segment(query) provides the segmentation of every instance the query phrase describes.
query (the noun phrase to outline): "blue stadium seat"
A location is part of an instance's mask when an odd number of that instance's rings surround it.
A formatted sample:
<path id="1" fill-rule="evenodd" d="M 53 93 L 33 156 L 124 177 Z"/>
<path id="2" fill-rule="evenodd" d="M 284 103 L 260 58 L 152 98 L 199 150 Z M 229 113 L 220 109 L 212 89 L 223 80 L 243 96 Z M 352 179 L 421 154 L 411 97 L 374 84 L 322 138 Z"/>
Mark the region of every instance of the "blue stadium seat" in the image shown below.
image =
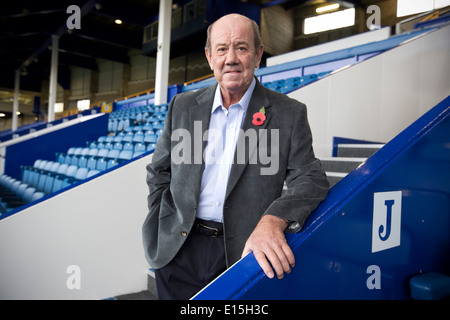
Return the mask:
<path id="1" fill-rule="evenodd" d="M 55 176 L 51 174 L 48 174 L 45 181 L 43 193 L 48 194 L 52 193 L 54 181 L 55 181 Z"/>
<path id="2" fill-rule="evenodd" d="M 113 159 L 117 159 L 119 157 L 120 151 L 121 150 L 113 149 L 109 151 L 107 157 Z"/>
<path id="3" fill-rule="evenodd" d="M 90 170 L 87 175 L 87 178 L 89 178 L 96 175 L 100 173 L 100 171 L 98 170 Z"/>
<path id="4" fill-rule="evenodd" d="M 134 145 L 131 143 L 125 143 L 123 146 L 122 150 L 132 150 L 134 149 Z"/>
<path id="5" fill-rule="evenodd" d="M 97 160 L 95 156 L 92 156 L 88 158 L 87 164 L 87 168 L 92 170 L 97 168 Z"/>
<path id="6" fill-rule="evenodd" d="M 66 175 L 69 177 L 75 178 L 76 173 L 78 169 L 79 168 L 75 165 L 70 165 L 67 170 Z"/>
<path id="7" fill-rule="evenodd" d="M 111 159 L 107 161 L 107 169 L 109 169 L 117 165 L 119 163 L 115 160 L 117 159 Z"/>
<path id="8" fill-rule="evenodd" d="M 127 133 L 125 137 L 124 136 L 122 142 L 132 142 L 134 135 L 134 133 L 130 131 L 130 132 Z"/>
<path id="9" fill-rule="evenodd" d="M 132 158 L 133 154 L 133 150 L 131 149 L 127 150 L 122 150 L 119 155 L 118 158 L 118 160 L 122 160 L 122 161 L 126 160 L 130 160 Z"/>
<path id="10" fill-rule="evenodd" d="M 147 132 L 144 137 L 144 143 L 149 144 L 151 144 L 156 143 L 157 139 L 157 135 L 153 133 L 149 132 Z"/>
<path id="11" fill-rule="evenodd" d="M 57 162 L 62 163 L 64 163 L 66 154 L 62 153 L 57 153 L 56 156 Z"/>
<path id="12" fill-rule="evenodd" d="M 114 143 L 118 143 L 122 142 L 124 136 L 122 135 L 118 135 L 114 137 L 113 141 Z"/>
<path id="13" fill-rule="evenodd" d="M 134 150 L 135 152 L 144 151 L 144 152 L 146 151 L 146 147 L 145 144 L 141 143 L 138 143 L 134 145 Z"/>
<path id="14" fill-rule="evenodd" d="M 113 149 L 118 150 L 122 150 L 123 148 L 123 146 L 121 142 L 118 142 L 114 144 Z"/>
<path id="15" fill-rule="evenodd" d="M 71 155 L 75 153 L 75 149 L 77 148 L 74 147 L 72 147 L 68 149 L 67 154 Z"/>
<path id="16" fill-rule="evenodd" d="M 69 165 L 67 164 L 61 164 L 59 170 L 58 168 L 58 172 L 57 173 L 62 175 L 66 175 L 67 173 L 67 169 L 68 171 Z"/>
<path id="17" fill-rule="evenodd" d="M 87 168 L 78 168 L 77 172 L 76 170 L 75 178 L 78 180 L 82 180 L 86 179 L 87 176 L 89 171 Z"/>
<path id="18" fill-rule="evenodd" d="M 35 194 L 36 190 L 34 187 L 28 187 L 25 192 L 22 199 L 26 202 L 31 202 L 34 194 Z"/>
<path id="19" fill-rule="evenodd" d="M 98 155 L 96 156 L 101 157 L 107 157 L 109 152 L 109 149 L 105 149 L 107 148 L 99 150 Z"/>
<path id="20" fill-rule="evenodd" d="M 87 167 L 87 162 L 88 160 L 86 156 L 81 156 L 78 161 L 78 167 Z"/>
<path id="21" fill-rule="evenodd" d="M 106 158 L 101 158 L 97 160 L 97 170 L 102 171 L 106 170 L 107 168 L 107 162 Z"/>
<path id="22" fill-rule="evenodd" d="M 97 156 L 99 151 L 99 149 L 95 148 L 91 148 L 88 154 L 88 156 L 93 157 L 93 156 Z"/>
<path id="23" fill-rule="evenodd" d="M 36 192 L 32 197 L 32 201 L 34 201 L 39 199 L 45 196 L 46 195 L 42 192 Z"/>
<path id="24" fill-rule="evenodd" d="M 137 131 L 139 132 L 136 132 L 133 138 L 132 142 L 135 143 L 144 142 L 144 133 L 141 131 Z"/>

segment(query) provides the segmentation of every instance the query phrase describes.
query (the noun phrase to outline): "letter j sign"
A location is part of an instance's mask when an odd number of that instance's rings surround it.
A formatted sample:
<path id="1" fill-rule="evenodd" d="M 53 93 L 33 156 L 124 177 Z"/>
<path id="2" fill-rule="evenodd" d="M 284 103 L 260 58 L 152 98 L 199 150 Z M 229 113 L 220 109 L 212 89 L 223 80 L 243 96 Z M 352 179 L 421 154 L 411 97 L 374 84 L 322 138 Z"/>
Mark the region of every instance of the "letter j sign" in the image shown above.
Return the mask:
<path id="1" fill-rule="evenodd" d="M 393 192 L 386 192 L 374 193 L 373 223 L 372 228 L 372 253 L 395 247 L 400 245 L 401 229 L 401 221 L 402 191 L 395 191 Z"/>

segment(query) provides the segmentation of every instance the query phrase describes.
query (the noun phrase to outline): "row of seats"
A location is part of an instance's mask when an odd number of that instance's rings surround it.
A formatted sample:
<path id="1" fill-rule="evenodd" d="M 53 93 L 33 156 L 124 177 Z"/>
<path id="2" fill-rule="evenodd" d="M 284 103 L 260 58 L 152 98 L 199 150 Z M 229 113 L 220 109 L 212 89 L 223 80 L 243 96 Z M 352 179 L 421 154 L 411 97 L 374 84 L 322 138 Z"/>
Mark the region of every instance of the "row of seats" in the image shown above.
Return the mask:
<path id="1" fill-rule="evenodd" d="M 19 180 L 17 180 L 7 175 L 3 174 L 0 177 L 0 215 L 6 213 L 27 203 L 41 198 L 45 195 L 43 192 L 39 192 L 36 188 L 29 186 L 23 183 Z"/>
<path id="2" fill-rule="evenodd" d="M 167 114 L 167 105 L 157 106 L 159 107 L 147 106 L 143 111 L 141 107 L 123 109 L 111 113 L 109 117 L 108 124 L 108 132 L 120 132 L 141 124 L 154 124 L 156 121 L 161 119 L 164 120 Z M 163 120 L 159 122 L 163 124 Z"/>
<path id="3" fill-rule="evenodd" d="M 318 74 L 314 74 L 308 75 L 301 77 L 294 77 L 285 79 L 281 79 L 269 82 L 264 82 L 263 85 L 267 88 L 283 93 L 286 93 L 295 89 L 297 89 L 318 79 L 322 77 L 331 72 L 332 71 L 324 72 Z"/>
<path id="4" fill-rule="evenodd" d="M 156 134 L 154 130 L 145 131 L 129 132 L 125 133 L 123 132 L 114 136 L 103 136 L 99 138 L 97 142 L 92 142 L 90 145 L 91 149 L 93 147 L 100 148 L 104 147 L 108 144 L 121 143 L 143 143 L 147 144 L 156 143 L 156 142 L 162 133 L 162 129 L 156 130 Z"/>
<path id="5" fill-rule="evenodd" d="M 131 118 L 136 119 L 140 115 L 148 114 L 149 115 L 159 115 L 167 112 L 168 108 L 168 104 L 165 104 L 156 106 L 152 105 L 147 105 L 134 107 L 122 108 L 110 113 L 110 119 L 115 120 L 113 119 L 118 119 Z"/>
<path id="6" fill-rule="evenodd" d="M 74 183 L 85 179 L 99 173 L 99 170 L 90 170 L 85 167 L 79 167 L 75 165 L 63 164 L 53 161 L 39 159 L 35 161 L 34 166 L 22 166 L 22 182 L 27 185 L 36 188 L 38 192 L 42 192 L 45 194 L 56 192 Z"/>

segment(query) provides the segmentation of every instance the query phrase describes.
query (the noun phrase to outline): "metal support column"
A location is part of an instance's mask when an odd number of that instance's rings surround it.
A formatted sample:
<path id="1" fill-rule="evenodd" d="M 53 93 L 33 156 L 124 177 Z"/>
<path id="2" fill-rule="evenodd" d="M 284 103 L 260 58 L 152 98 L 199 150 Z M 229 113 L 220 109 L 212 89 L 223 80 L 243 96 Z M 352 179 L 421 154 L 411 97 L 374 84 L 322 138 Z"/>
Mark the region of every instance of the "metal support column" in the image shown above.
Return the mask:
<path id="1" fill-rule="evenodd" d="M 158 35 L 157 44 L 156 78 L 155 81 L 155 105 L 158 105 L 167 103 L 168 93 L 168 80 L 170 56 L 171 28 L 172 6 L 172 0 L 160 0 L 159 9 Z"/>
<path id="2" fill-rule="evenodd" d="M 59 37 L 60 36 L 52 35 L 52 47 L 51 62 L 50 81 L 49 92 L 48 115 L 48 122 L 51 122 L 55 120 L 55 108 L 57 88 L 58 64 Z"/>
<path id="3" fill-rule="evenodd" d="M 19 97 L 20 77 L 21 71 L 22 70 L 18 69 L 15 71 L 15 75 L 14 96 L 13 104 L 12 119 L 12 130 L 13 132 L 17 130 L 18 126 L 18 121 L 19 101 Z"/>

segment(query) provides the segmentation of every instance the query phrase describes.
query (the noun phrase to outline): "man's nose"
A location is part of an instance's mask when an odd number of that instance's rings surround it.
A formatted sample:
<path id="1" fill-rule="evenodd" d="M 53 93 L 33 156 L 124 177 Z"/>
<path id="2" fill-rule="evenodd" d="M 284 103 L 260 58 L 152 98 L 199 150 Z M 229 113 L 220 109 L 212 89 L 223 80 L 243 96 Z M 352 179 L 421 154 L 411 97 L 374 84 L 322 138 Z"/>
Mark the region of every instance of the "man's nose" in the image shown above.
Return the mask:
<path id="1" fill-rule="evenodd" d="M 226 64 L 229 65 L 233 65 L 238 63 L 238 61 L 236 51 L 235 49 L 230 49 L 232 50 L 228 50 L 226 60 Z"/>

